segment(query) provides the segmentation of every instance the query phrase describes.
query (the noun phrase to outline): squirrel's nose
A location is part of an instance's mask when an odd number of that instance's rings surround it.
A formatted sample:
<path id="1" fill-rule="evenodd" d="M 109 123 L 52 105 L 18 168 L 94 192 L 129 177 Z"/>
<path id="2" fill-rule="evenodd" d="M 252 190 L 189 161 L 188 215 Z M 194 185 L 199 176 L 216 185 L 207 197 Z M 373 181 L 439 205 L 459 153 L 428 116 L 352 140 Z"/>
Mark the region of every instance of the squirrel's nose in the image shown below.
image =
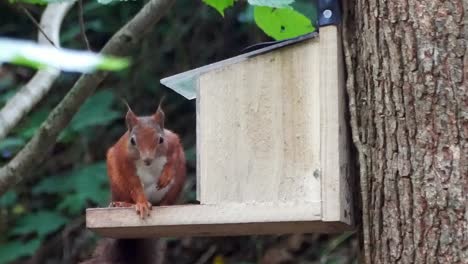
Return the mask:
<path id="1" fill-rule="evenodd" d="M 145 165 L 147 166 L 151 165 L 152 161 L 152 159 L 150 158 L 146 158 L 143 160 Z"/>

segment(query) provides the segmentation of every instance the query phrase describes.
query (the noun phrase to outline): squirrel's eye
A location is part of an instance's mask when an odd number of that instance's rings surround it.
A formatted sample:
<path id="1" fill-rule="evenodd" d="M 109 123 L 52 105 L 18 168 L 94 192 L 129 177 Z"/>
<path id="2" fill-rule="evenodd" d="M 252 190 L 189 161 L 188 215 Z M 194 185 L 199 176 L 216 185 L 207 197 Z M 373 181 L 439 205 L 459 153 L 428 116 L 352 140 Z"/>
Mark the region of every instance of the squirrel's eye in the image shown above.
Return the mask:
<path id="1" fill-rule="evenodd" d="M 134 147 L 136 145 L 136 141 L 133 135 L 130 140 L 130 142 Z"/>
<path id="2" fill-rule="evenodd" d="M 164 142 L 164 138 L 163 137 L 159 137 L 159 144 L 162 144 Z"/>

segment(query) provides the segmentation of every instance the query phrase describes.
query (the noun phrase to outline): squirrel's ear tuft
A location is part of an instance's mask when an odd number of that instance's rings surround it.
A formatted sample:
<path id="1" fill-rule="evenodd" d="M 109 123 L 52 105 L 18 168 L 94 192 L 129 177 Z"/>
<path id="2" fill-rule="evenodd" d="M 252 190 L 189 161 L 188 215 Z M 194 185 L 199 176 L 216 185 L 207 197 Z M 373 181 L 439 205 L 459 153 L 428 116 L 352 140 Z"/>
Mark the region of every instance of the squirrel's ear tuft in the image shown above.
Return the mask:
<path id="1" fill-rule="evenodd" d="M 128 104 L 128 103 L 125 102 L 126 106 L 127 104 L 128 110 L 126 116 L 126 122 L 127 128 L 129 131 L 138 123 L 138 119 L 136 115 L 133 112 Z"/>
<path id="2" fill-rule="evenodd" d="M 159 125 L 162 128 L 164 128 L 164 123 L 165 115 L 163 111 L 161 106 L 164 99 L 164 97 L 161 98 L 163 99 L 161 99 L 155 114 L 153 116 L 155 120 Z"/>

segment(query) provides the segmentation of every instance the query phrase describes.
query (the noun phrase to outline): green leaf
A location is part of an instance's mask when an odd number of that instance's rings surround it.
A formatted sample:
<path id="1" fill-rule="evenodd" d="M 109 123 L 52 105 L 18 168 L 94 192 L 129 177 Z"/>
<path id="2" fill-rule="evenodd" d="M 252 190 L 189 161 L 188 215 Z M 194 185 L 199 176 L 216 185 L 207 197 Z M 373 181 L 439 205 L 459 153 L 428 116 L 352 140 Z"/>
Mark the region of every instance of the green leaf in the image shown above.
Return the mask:
<path id="1" fill-rule="evenodd" d="M 107 177 L 106 166 L 104 162 L 100 162 L 74 171 L 67 176 L 73 180 L 73 194 L 68 194 L 66 198 L 58 205 L 58 209 L 66 210 L 72 214 L 76 214 L 85 209 L 88 201 L 91 201 L 99 205 L 103 205 L 108 201 L 109 195 L 109 191 L 104 185 L 107 181 Z"/>
<path id="2" fill-rule="evenodd" d="M 80 211 L 86 207 L 87 198 L 80 194 L 72 194 L 67 196 L 66 196 L 64 200 L 59 204 L 57 208 L 60 210 L 65 210 L 74 215 L 78 214 Z"/>
<path id="3" fill-rule="evenodd" d="M 73 131 L 79 132 L 90 127 L 100 125 L 104 126 L 108 124 L 121 116 L 120 112 L 111 109 L 111 106 L 114 100 L 114 95 L 109 91 L 103 90 L 98 92 L 94 95 L 86 100 L 86 101 L 72 120 L 70 126 Z"/>
<path id="4" fill-rule="evenodd" d="M 10 3 L 17 3 L 19 2 L 31 4 L 46 5 L 48 4 L 48 1 L 46 0 L 9 0 Z"/>
<path id="5" fill-rule="evenodd" d="M 56 176 L 51 176 L 47 177 L 40 181 L 37 185 L 32 188 L 32 193 L 37 195 L 38 194 L 44 194 L 42 193 L 48 194 L 67 193 L 72 191 L 73 189 L 73 181 L 66 175 L 54 175 Z"/>
<path id="6" fill-rule="evenodd" d="M 19 203 L 15 205 L 12 209 L 12 211 L 13 215 L 17 215 L 18 216 L 24 214 L 25 210 L 26 211 L 24 206 L 21 204 Z"/>
<path id="7" fill-rule="evenodd" d="M 317 7 L 315 4 L 311 4 L 310 1 L 295 1 L 291 6 L 297 11 L 303 14 L 309 18 L 312 22 L 313 25 L 316 26 L 317 18 Z"/>
<path id="8" fill-rule="evenodd" d="M 30 59 L 27 57 L 22 55 L 18 55 L 14 57 L 9 61 L 13 64 L 24 66 L 40 70 L 47 68 L 47 64 L 45 62 L 38 60 Z"/>
<path id="9" fill-rule="evenodd" d="M 42 238 L 36 238 L 24 243 L 19 241 L 15 241 L 9 242 L 0 246 L 0 263 L 8 263 L 13 261 L 20 257 L 31 256 L 38 248 L 42 242 Z"/>
<path id="10" fill-rule="evenodd" d="M 224 10 L 229 7 L 233 6 L 234 2 L 234 0 L 203 0 L 204 3 L 214 8 L 224 17 Z"/>
<path id="11" fill-rule="evenodd" d="M 24 125 L 20 127 L 20 129 L 17 133 L 24 139 L 30 139 L 34 134 L 40 126 L 46 119 L 50 111 L 49 109 L 40 109 L 42 110 L 34 111 L 32 114 L 27 120 Z"/>
<path id="12" fill-rule="evenodd" d="M 17 195 L 15 191 L 9 190 L 1 196 L 0 197 L 0 207 L 8 207 L 13 205 L 17 200 Z"/>
<path id="13" fill-rule="evenodd" d="M 291 8 L 275 8 L 259 6 L 256 6 L 254 10 L 254 16 L 256 24 L 268 35 L 276 40 L 281 40 L 295 37 L 303 35 L 314 31 L 315 29 L 308 18 L 300 13 Z"/>
<path id="14" fill-rule="evenodd" d="M 6 138 L 1 141 L 0 142 L 0 151 L 16 149 L 23 146 L 25 144 L 25 140 L 20 138 L 12 137 L 8 137 L 10 138 Z"/>
<path id="15" fill-rule="evenodd" d="M 45 178 L 34 187 L 32 191 L 35 194 L 47 193 L 52 194 L 61 194 L 65 197 L 58 206 L 58 209 L 67 211 L 72 214 L 76 214 L 86 208 L 88 202 L 91 201 L 99 205 L 103 205 L 108 201 L 109 195 L 109 191 L 107 187 L 108 181 L 105 162 L 99 162 L 90 165 L 75 169 L 65 174 L 61 175 L 52 176 Z"/>
<path id="16" fill-rule="evenodd" d="M 121 70 L 129 66 L 129 60 L 126 58 L 119 58 L 86 51 L 82 51 L 59 48 L 44 45 L 40 45 L 34 42 L 0 37 L 0 64 L 8 62 L 33 68 L 40 69 L 51 67 L 70 72 L 79 72 L 88 73 L 99 69 L 115 71 Z"/>
<path id="17" fill-rule="evenodd" d="M 129 59 L 124 58 L 120 58 L 108 56 L 104 57 L 102 57 L 101 61 L 102 62 L 98 63 L 97 68 L 102 70 L 117 71 L 127 68 L 130 64 Z"/>
<path id="18" fill-rule="evenodd" d="M 294 2 L 294 0 L 248 0 L 248 2 L 250 5 L 259 6 L 264 6 L 276 8 L 283 8 L 288 6 Z"/>
<path id="19" fill-rule="evenodd" d="M 63 216 L 55 212 L 51 211 L 47 211 L 43 210 L 36 213 L 31 213 L 27 215 L 21 217 L 16 224 L 11 233 L 15 235 L 23 235 L 27 234 L 36 233 L 39 237 L 43 237 L 46 235 L 56 231 L 64 225 L 68 220 Z"/>

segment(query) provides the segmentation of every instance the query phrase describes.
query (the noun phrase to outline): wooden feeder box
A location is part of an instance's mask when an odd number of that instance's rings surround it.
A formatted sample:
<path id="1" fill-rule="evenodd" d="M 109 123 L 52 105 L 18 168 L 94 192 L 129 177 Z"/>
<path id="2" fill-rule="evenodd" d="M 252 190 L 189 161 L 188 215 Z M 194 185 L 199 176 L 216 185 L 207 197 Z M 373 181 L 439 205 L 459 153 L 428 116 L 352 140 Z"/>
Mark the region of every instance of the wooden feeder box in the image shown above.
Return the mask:
<path id="1" fill-rule="evenodd" d="M 132 209 L 111 208 L 87 210 L 87 227 L 104 236 L 115 237 L 202 236 L 328 232 L 342 232 L 352 228 L 351 201 L 348 162 L 347 127 L 345 117 L 345 95 L 342 70 L 342 56 L 338 30 L 336 26 L 320 27 L 320 34 L 314 33 L 259 49 L 216 63 L 163 79 L 161 82 L 189 99 L 196 99 L 197 127 L 197 199 L 201 204 L 155 207 L 150 218 L 141 221 Z"/>

